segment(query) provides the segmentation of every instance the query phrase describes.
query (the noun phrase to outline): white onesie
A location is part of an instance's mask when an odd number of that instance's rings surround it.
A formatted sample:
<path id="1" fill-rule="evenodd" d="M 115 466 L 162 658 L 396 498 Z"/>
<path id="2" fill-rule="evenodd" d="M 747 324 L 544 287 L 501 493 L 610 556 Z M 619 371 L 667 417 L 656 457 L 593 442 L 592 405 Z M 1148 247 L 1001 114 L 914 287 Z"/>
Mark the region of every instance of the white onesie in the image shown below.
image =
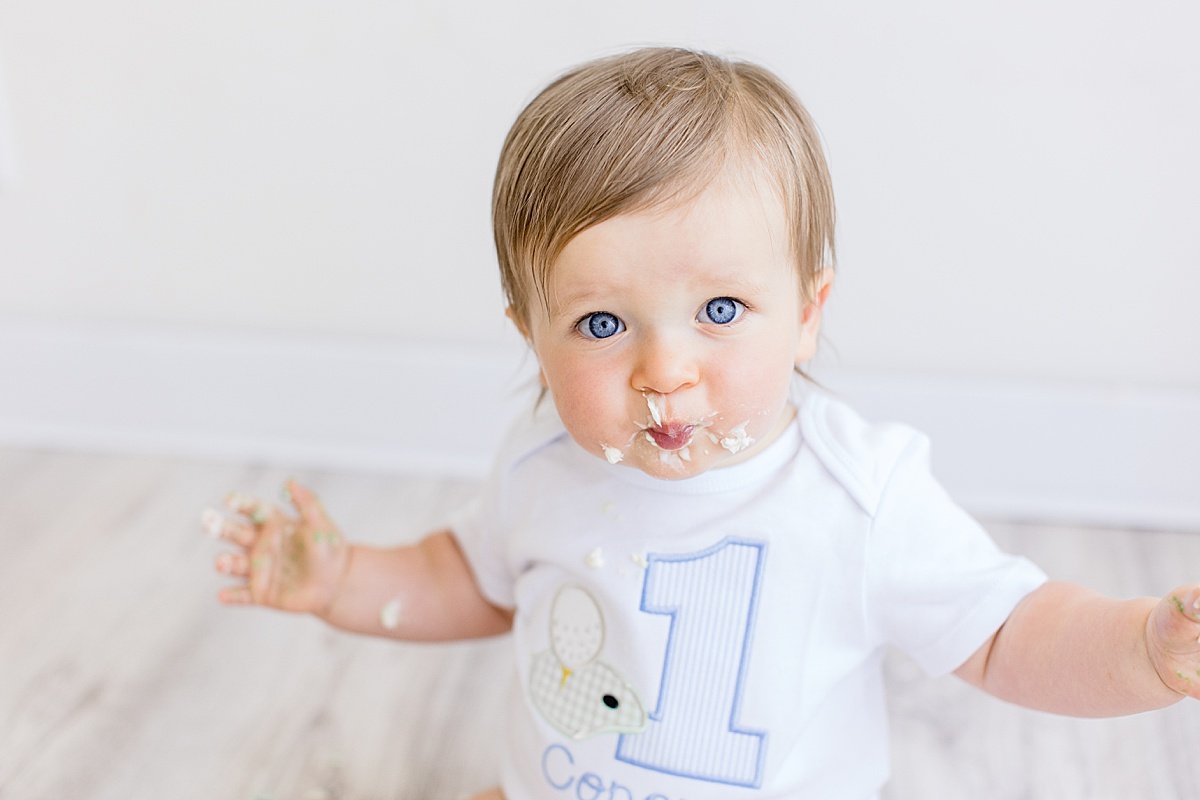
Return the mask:
<path id="1" fill-rule="evenodd" d="M 513 695 L 511 726 L 502 737 L 502 787 L 509 800 L 687 800 L 755 798 L 865 799 L 875 797 L 888 776 L 889 760 L 881 661 L 885 645 L 900 647 L 932 675 L 948 673 L 963 663 L 1004 621 L 1016 604 L 1046 578 L 1032 562 L 1001 553 L 980 526 L 952 502 L 929 473 L 927 439 L 902 425 L 870 425 L 825 392 L 807 387 L 796 391 L 797 418 L 784 435 L 751 460 L 679 481 L 660 480 L 586 452 L 569 437 L 549 403 L 514 427 L 479 498 L 451 522 L 484 595 L 497 605 L 516 609 L 513 640 L 519 688 Z"/>

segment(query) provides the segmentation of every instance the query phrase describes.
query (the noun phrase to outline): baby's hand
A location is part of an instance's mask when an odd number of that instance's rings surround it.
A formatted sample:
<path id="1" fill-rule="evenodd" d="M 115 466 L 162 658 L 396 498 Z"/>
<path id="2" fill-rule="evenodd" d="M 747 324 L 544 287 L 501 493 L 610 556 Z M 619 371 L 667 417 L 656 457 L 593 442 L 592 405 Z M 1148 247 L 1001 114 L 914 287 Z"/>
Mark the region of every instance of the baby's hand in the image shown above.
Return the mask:
<path id="1" fill-rule="evenodd" d="M 226 497 L 226 504 L 240 518 L 229 518 L 212 509 L 205 510 L 202 519 L 205 529 L 214 537 L 224 539 L 237 546 L 237 552 L 219 554 L 216 560 L 217 572 L 245 579 L 245 583 L 222 589 L 218 599 L 223 603 L 235 605 L 256 604 L 294 612 L 326 613 L 332 604 L 349 561 L 349 547 L 312 492 L 291 479 L 285 486 L 285 492 L 299 513 L 299 518 L 293 518 L 275 506 L 235 492 Z"/>
<path id="2" fill-rule="evenodd" d="M 1147 619 L 1146 632 L 1147 649 L 1153 666 L 1164 683 L 1178 693 L 1200 699 L 1200 584 L 1178 588 L 1159 601 Z"/>

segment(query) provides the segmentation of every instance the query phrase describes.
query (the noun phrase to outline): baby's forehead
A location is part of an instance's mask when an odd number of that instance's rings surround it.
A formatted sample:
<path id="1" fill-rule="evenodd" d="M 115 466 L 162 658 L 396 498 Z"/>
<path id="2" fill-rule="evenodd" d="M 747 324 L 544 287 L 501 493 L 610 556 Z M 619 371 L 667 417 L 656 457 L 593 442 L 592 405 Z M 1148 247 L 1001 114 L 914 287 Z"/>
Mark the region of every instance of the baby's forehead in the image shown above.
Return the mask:
<path id="1" fill-rule="evenodd" d="M 705 273 L 724 274 L 744 262 L 785 257 L 789 249 L 789 225 L 786 211 L 775 193 L 756 184 L 722 182 L 712 184 L 685 202 L 650 207 L 617 214 L 584 229 L 567 240 L 551 264 L 550 275 L 562 272 L 588 272 L 604 265 L 651 264 L 677 270 L 681 278 Z"/>

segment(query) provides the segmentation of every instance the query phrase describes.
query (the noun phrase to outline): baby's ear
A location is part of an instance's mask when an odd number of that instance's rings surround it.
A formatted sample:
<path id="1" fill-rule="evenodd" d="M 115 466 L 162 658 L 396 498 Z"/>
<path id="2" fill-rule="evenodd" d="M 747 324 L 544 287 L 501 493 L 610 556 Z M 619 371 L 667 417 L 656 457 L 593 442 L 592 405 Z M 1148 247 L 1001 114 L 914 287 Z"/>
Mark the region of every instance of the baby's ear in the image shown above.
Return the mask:
<path id="1" fill-rule="evenodd" d="M 814 298 L 803 305 L 801 321 L 803 325 L 819 324 L 823 307 L 826 302 L 833 283 L 833 269 L 826 268 L 821 271 L 815 283 Z"/>
<path id="2" fill-rule="evenodd" d="M 810 360 L 815 354 L 822 318 L 823 308 L 833 284 L 833 269 L 826 268 L 816 277 L 814 297 L 803 304 L 800 314 L 800 334 L 795 361 L 798 366 Z"/>

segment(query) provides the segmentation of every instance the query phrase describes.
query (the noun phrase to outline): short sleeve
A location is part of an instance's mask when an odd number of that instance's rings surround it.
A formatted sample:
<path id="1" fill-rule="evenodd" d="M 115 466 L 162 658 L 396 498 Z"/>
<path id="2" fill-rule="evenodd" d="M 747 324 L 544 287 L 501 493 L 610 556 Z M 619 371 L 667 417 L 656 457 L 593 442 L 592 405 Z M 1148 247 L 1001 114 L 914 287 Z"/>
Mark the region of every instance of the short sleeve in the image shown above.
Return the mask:
<path id="1" fill-rule="evenodd" d="M 538 404 L 532 414 L 521 413 L 510 427 L 496 456 L 488 476 L 474 499 L 450 517 L 448 527 L 458 542 L 473 573 L 480 591 L 489 602 L 510 609 L 515 605 L 516 568 L 510 563 L 508 543 L 511 532 L 511 505 L 516 481 L 523 462 L 542 448 L 566 434 L 561 422 L 551 404 Z"/>
<path id="2" fill-rule="evenodd" d="M 503 545 L 504 515 L 503 467 L 498 461 L 474 498 L 451 516 L 448 526 L 459 545 L 474 576 L 481 593 L 490 603 L 510 609 L 514 604 L 513 581 L 508 569 Z"/>
<path id="3" fill-rule="evenodd" d="M 866 614 L 870 633 L 880 641 L 892 644 L 908 654 L 930 675 L 945 674 L 960 666 L 1003 624 L 1018 603 L 1046 580 L 1046 575 L 1030 560 L 1001 552 L 981 525 L 955 503 L 930 473 L 928 441 L 914 432 L 909 446 L 901 453 L 879 500 L 866 548 Z"/>

